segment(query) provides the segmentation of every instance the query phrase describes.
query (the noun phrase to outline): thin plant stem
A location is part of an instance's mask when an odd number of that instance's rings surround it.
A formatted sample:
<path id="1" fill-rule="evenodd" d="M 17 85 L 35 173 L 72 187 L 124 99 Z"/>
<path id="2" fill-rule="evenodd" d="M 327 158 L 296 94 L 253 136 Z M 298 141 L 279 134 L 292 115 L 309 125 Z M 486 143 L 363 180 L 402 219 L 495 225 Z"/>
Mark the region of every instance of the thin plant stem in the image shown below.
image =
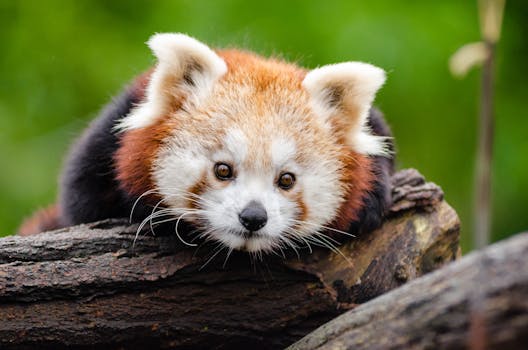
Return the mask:
<path id="1" fill-rule="evenodd" d="M 474 242 L 477 249 L 482 248 L 489 244 L 491 232 L 491 205 L 492 199 L 491 192 L 493 145 L 494 123 L 493 106 L 494 91 L 493 93 L 494 78 L 495 44 L 490 42 L 485 42 L 488 50 L 488 55 L 484 63 L 482 71 L 481 94 L 479 124 L 479 138 L 478 140 L 475 199 L 475 233 Z"/>

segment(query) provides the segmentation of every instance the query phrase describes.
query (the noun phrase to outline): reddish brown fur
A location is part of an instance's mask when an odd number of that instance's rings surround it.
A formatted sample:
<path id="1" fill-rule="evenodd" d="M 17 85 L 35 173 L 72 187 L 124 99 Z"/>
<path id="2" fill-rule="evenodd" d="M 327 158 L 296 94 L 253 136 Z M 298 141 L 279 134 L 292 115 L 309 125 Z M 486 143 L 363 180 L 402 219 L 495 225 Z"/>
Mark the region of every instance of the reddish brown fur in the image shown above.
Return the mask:
<path id="1" fill-rule="evenodd" d="M 167 126 L 161 119 L 160 122 L 145 128 L 128 131 L 121 138 L 121 144 L 114 157 L 118 180 L 121 188 L 130 194 L 136 196 L 140 196 L 146 192 L 154 188 L 150 171 L 159 149 L 172 132 L 172 128 Z M 156 194 L 147 196 L 147 198 L 156 198 Z"/>
<path id="2" fill-rule="evenodd" d="M 301 89 L 302 80 L 306 74 L 305 70 L 292 64 L 274 59 L 265 59 L 253 53 L 237 50 L 221 50 L 217 52 L 220 57 L 223 58 L 228 68 L 228 73 L 225 78 L 230 78 L 247 79 L 247 76 L 237 76 L 237 72 L 247 72 L 251 73 L 251 78 L 258 90 L 263 91 L 273 85 L 290 86 L 295 89 Z"/>
<path id="3" fill-rule="evenodd" d="M 357 220 L 359 212 L 363 206 L 363 198 L 367 192 L 372 189 L 375 177 L 372 171 L 372 160 L 366 156 L 354 152 L 350 152 L 347 157 L 342 157 L 345 167 L 342 180 L 348 187 L 346 192 L 345 199 L 339 210 L 335 221 L 331 226 L 339 230 L 347 231 L 351 222 Z"/>
<path id="4" fill-rule="evenodd" d="M 120 141 L 120 145 L 114 157 L 116 172 L 120 187 L 128 193 L 136 196 L 140 196 L 147 191 L 154 188 L 150 173 L 147 169 L 151 169 L 159 148 L 172 130 L 172 127 L 167 127 L 161 120 L 160 122 L 145 128 L 128 131 L 123 134 Z M 136 79 L 134 86 L 137 87 L 135 93 L 139 100 L 144 98 L 146 90 L 153 68 Z M 156 194 L 146 195 L 146 200 L 155 200 L 159 198 Z"/>
<path id="5" fill-rule="evenodd" d="M 26 236 L 36 234 L 42 232 L 53 230 L 62 227 L 59 221 L 60 213 L 57 205 L 52 205 L 48 207 L 40 210 L 33 214 L 30 218 L 25 220 L 22 224 L 18 230 L 18 235 Z"/>
<path id="6" fill-rule="evenodd" d="M 200 180 L 193 187 L 189 189 L 189 192 L 195 195 L 196 195 L 196 197 L 192 196 L 189 196 L 189 207 L 194 209 L 198 209 L 197 204 L 197 199 L 201 194 L 205 192 L 207 185 L 206 175 L 204 174 Z"/>
<path id="7" fill-rule="evenodd" d="M 302 221 L 306 221 L 308 217 L 308 208 L 302 197 L 301 193 L 298 193 L 298 194 L 295 199 L 296 203 L 297 203 L 297 207 L 299 211 L 296 220 Z"/>

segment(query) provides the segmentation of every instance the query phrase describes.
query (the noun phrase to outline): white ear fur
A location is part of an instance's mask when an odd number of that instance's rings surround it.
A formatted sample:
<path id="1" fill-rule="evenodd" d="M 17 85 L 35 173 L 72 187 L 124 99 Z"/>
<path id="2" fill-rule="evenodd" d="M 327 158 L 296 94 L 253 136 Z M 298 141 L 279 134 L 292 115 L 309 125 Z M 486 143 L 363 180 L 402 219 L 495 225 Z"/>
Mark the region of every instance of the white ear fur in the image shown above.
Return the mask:
<path id="1" fill-rule="evenodd" d="M 145 127 L 152 124 L 167 112 L 172 100 L 179 97 L 184 97 L 186 103 L 197 105 L 206 98 L 211 91 L 215 82 L 227 72 L 227 67 L 224 61 L 213 51 L 209 47 L 193 38 L 183 34 L 173 33 L 154 34 L 147 43 L 156 57 L 158 62 L 147 87 L 145 101 L 133 109 L 117 126 L 120 131 Z"/>
<path id="2" fill-rule="evenodd" d="M 311 106 L 314 112 L 328 123 L 336 120 L 338 125 L 346 127 L 347 144 L 358 153 L 372 155 L 387 155 L 388 153 L 385 142 L 386 138 L 371 134 L 367 126 L 368 114 L 376 93 L 386 81 L 385 73 L 382 69 L 366 63 L 358 62 L 346 62 L 326 66 L 310 71 L 306 76 L 302 84 L 311 96 Z"/>

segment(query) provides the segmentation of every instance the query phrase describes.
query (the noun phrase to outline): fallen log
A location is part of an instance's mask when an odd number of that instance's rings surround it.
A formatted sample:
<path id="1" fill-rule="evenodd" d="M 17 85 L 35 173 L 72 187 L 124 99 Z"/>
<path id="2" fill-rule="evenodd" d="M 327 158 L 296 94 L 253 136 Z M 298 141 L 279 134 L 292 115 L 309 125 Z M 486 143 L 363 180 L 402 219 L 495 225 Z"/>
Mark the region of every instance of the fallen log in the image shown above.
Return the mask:
<path id="1" fill-rule="evenodd" d="M 420 278 L 369 302 L 365 303 L 322 326 L 288 348 L 288 350 L 365 349 L 527 349 L 528 342 L 528 232 L 489 247 L 482 251 L 475 252 L 435 272 Z"/>
<path id="2" fill-rule="evenodd" d="M 114 220 L 74 227 L 28 237 L 8 237 L 0 240 L 0 349 L 11 349 L 114 348 L 138 349 L 147 347 L 172 348 L 234 348 L 277 349 L 291 344 L 317 327 L 356 305 L 367 301 L 456 259 L 459 249 L 458 245 L 459 223 L 456 214 L 442 199 L 442 192 L 436 185 L 426 182 L 415 170 L 405 170 L 394 175 L 393 205 L 390 216 L 381 228 L 351 240 L 340 246 L 338 252 L 318 247 L 282 257 L 267 256 L 260 261 L 242 253 L 231 254 L 229 260 L 206 248 L 188 248 L 173 236 L 154 237 L 141 234 L 135 241 L 136 227 Z"/>

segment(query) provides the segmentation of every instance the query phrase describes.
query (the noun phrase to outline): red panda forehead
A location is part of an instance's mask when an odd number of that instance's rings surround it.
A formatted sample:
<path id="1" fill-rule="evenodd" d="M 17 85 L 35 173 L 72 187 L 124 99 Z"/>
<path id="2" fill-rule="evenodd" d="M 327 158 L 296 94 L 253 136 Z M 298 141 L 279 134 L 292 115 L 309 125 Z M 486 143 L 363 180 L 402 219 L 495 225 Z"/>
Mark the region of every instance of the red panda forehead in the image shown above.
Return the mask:
<path id="1" fill-rule="evenodd" d="M 236 50 L 218 51 L 218 53 L 225 61 L 228 68 L 227 72 L 215 86 L 206 106 L 204 106 L 209 115 L 226 117 L 231 122 L 237 124 L 247 123 L 250 129 L 258 127 L 262 130 L 262 124 L 268 125 L 275 134 L 279 128 L 285 128 L 300 132 L 309 123 L 315 126 L 321 122 L 312 112 L 309 95 L 302 86 L 302 82 L 306 74 L 305 70 L 293 64 L 274 59 L 267 59 L 251 53 Z"/>
<path id="2" fill-rule="evenodd" d="M 289 90 L 293 92 L 298 92 L 303 91 L 302 82 L 307 73 L 306 70 L 293 64 L 273 58 L 264 58 L 253 53 L 235 50 L 223 50 L 218 52 L 219 56 L 223 58 L 228 68 L 223 80 L 232 83 L 241 85 L 248 84 L 252 86 L 256 92 L 272 92 L 278 88 L 281 90 Z"/>

